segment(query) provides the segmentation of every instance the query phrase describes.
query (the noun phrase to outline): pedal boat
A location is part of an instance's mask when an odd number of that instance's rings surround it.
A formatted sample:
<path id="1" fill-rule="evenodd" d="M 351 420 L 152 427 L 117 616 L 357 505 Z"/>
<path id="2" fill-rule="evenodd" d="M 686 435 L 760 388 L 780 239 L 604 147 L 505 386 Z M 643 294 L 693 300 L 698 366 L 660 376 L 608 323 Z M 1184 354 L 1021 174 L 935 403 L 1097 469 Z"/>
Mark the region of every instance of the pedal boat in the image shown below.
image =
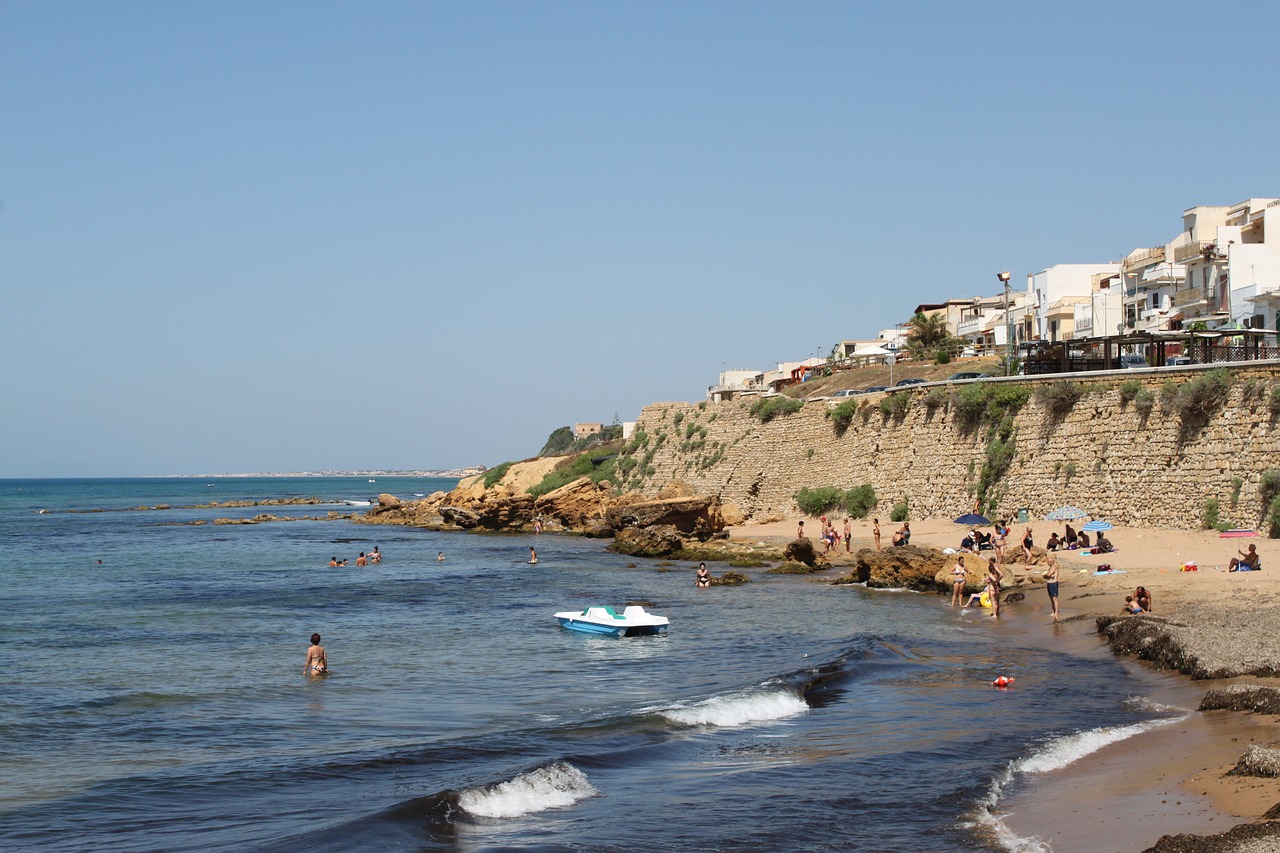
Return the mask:
<path id="1" fill-rule="evenodd" d="M 577 632 L 608 636 L 636 636 L 665 634 L 669 624 L 669 618 L 648 613 L 641 605 L 627 606 L 620 615 L 611 607 L 589 607 L 580 612 L 574 611 L 556 613 L 555 617 L 563 628 Z"/>

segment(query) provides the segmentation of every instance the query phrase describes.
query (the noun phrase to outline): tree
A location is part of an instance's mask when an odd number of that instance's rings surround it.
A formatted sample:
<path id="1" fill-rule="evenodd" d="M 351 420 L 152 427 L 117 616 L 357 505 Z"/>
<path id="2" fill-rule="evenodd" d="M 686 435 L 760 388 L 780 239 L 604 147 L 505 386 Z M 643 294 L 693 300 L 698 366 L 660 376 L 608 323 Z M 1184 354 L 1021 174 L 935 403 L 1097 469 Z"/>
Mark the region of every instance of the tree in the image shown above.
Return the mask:
<path id="1" fill-rule="evenodd" d="M 915 357 L 954 347 L 957 343 L 947 327 L 945 315 L 940 313 L 929 315 L 917 312 L 908 323 L 909 328 L 906 336 L 908 347 Z"/>
<path id="2" fill-rule="evenodd" d="M 540 457 L 560 455 L 566 452 L 575 439 L 572 430 L 569 426 L 563 426 L 558 428 L 551 433 L 539 454 Z"/>

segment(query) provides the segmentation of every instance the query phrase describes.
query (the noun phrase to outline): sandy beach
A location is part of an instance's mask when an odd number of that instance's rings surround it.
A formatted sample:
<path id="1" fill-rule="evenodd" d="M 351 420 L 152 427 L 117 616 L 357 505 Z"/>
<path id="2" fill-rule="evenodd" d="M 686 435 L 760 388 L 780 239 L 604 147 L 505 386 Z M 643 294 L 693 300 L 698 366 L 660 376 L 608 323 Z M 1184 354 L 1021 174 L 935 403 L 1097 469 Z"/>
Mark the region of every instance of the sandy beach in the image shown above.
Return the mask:
<path id="1" fill-rule="evenodd" d="M 1214 835 L 1259 819 L 1280 802 L 1280 779 L 1227 775 L 1250 745 L 1274 747 L 1280 742 L 1280 716 L 1196 710 L 1205 692 L 1233 683 L 1272 684 L 1277 680 L 1250 676 L 1218 680 L 1195 680 L 1127 658 L 1151 683 L 1156 702 L 1187 711 L 1180 721 L 1102 748 L 1037 782 L 1033 793 L 1001 802 L 1002 820 L 1020 836 L 1041 838 L 1044 851 L 1148 850 L 1164 834 Z M 1271 609 L 1280 603 L 1280 572 L 1228 572 L 1229 560 L 1252 543 L 1257 546 L 1265 570 L 1280 551 L 1265 537 L 1221 538 L 1217 531 L 1160 530 L 1116 527 L 1106 534 L 1117 550 L 1101 556 L 1058 551 L 1062 582 L 1060 624 L 1052 624 L 1040 566 L 1013 564 L 1007 567 L 1025 598 L 1006 607 L 1001 621 L 1022 622 L 1046 644 L 1078 652 L 1112 654 L 1097 628 L 1096 616 L 1121 614 L 1125 597 L 1141 584 L 1152 594 L 1154 615 L 1177 620 L 1194 634 L 1218 635 L 1228 643 L 1262 654 L 1272 654 L 1268 643 L 1259 642 L 1259 616 L 1276 623 L 1266 640 L 1276 641 L 1280 626 Z M 912 545 L 956 548 L 967 528 L 945 520 L 911 521 Z M 777 544 L 795 538 L 796 520 L 730 528 L 732 539 Z M 1280 842 L 1208 839 L 1172 849 L 1254 851 L 1280 849 Z M 1063 533 L 1063 523 L 1043 521 L 1011 525 L 1010 539 L 1020 543 L 1025 527 L 1031 527 L 1035 544 L 1042 547 L 1051 532 Z M 854 522 L 852 552 L 872 545 L 870 520 Z M 881 518 L 881 545 L 886 548 L 899 525 Z M 1096 574 L 1099 563 L 1109 563 L 1115 574 Z M 838 565 L 849 559 L 844 553 L 832 556 Z M 806 519 L 806 528 L 819 529 L 819 521 Z M 1249 618 L 1232 618 L 1245 607 Z M 1196 563 L 1197 571 L 1181 570 L 1188 563 Z"/>

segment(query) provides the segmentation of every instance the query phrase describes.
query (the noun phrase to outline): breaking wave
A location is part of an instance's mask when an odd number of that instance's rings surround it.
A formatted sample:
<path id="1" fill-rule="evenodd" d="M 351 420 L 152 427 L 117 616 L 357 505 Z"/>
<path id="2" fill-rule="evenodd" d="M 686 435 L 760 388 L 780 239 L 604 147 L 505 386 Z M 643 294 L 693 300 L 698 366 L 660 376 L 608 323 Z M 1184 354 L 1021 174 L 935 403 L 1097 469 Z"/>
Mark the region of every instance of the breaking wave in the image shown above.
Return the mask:
<path id="1" fill-rule="evenodd" d="M 555 808 L 567 807 L 599 793 L 590 783 L 585 774 L 565 761 L 556 763 L 521 774 L 508 781 L 464 790 L 458 794 L 457 803 L 462 810 L 474 816 L 492 818 L 511 818 Z"/>
<path id="2" fill-rule="evenodd" d="M 721 727 L 731 727 L 786 718 L 805 712 L 810 706 L 792 691 L 785 689 L 762 689 L 713 697 L 695 703 L 683 704 L 660 710 L 659 714 L 669 720 L 684 725 L 707 725 Z"/>

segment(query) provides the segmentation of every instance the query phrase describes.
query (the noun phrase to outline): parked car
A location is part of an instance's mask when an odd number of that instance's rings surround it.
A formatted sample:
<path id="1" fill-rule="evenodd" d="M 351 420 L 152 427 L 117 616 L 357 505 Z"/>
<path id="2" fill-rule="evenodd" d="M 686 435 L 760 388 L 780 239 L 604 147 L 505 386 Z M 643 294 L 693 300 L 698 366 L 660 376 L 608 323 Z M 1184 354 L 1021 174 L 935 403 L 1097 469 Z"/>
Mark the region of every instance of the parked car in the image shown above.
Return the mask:
<path id="1" fill-rule="evenodd" d="M 856 389 L 843 389 L 837 391 L 830 395 L 830 399 L 841 399 L 861 394 L 863 391 Z"/>
<path id="2" fill-rule="evenodd" d="M 887 386 L 870 386 L 864 389 L 863 389 L 862 393 L 870 393 L 881 392 L 887 390 Z"/>
<path id="3" fill-rule="evenodd" d="M 985 377 L 987 374 L 976 371 L 962 371 L 949 376 L 946 381 L 957 381 L 977 379 Z"/>
<path id="4" fill-rule="evenodd" d="M 1181 355 L 1168 358 L 1165 362 L 1166 366 L 1180 366 L 1189 365 L 1193 363 L 1191 358 L 1188 356 Z"/>
<path id="5" fill-rule="evenodd" d="M 894 387 L 899 387 L 922 384 L 925 384 L 928 380 L 917 378 L 906 378 L 908 379 L 903 379 L 897 382 Z"/>
<path id="6" fill-rule="evenodd" d="M 1127 354 L 1119 356 L 1119 367 L 1122 369 L 1130 369 L 1145 368 L 1149 366 L 1145 356 L 1133 354 Z"/>

